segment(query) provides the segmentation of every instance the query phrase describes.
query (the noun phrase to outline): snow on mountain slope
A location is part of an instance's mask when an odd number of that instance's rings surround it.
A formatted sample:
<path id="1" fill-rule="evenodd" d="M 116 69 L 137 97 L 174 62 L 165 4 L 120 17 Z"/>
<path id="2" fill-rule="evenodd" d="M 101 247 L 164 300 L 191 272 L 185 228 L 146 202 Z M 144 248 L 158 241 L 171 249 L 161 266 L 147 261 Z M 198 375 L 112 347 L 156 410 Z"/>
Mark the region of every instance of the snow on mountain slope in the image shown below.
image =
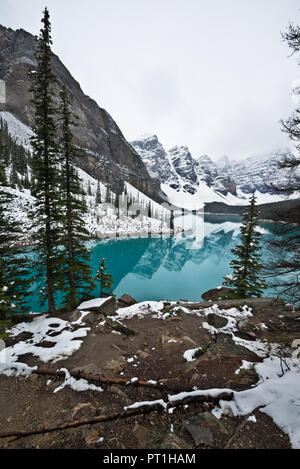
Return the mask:
<path id="1" fill-rule="evenodd" d="M 247 205 L 249 201 L 249 196 L 255 189 L 258 204 L 278 202 L 290 198 L 298 198 L 299 194 L 295 193 L 287 195 L 278 194 L 268 186 L 284 187 L 292 183 L 295 177 L 289 170 L 281 170 L 275 165 L 286 157 L 294 157 L 288 150 L 274 152 L 268 155 L 257 155 L 240 162 L 231 162 L 227 156 L 223 158 L 216 164 L 206 155 L 194 159 L 186 146 L 176 146 L 166 152 L 156 135 L 148 135 L 130 143 L 140 155 L 146 165 L 161 181 L 161 188 L 166 195 L 169 203 L 188 210 L 201 210 L 206 202 L 221 202 L 231 205 Z"/>
<path id="2" fill-rule="evenodd" d="M 217 196 L 219 195 L 236 194 L 236 190 L 234 182 L 228 175 L 223 176 L 215 163 L 207 156 L 201 157 L 197 160 L 193 158 L 187 146 L 176 146 L 166 152 L 156 135 L 146 135 L 130 143 L 140 156 L 150 172 L 161 181 L 163 190 L 168 192 L 168 198 L 170 202 L 183 208 L 191 208 L 196 209 L 202 206 L 205 201 L 224 201 Z M 204 195 L 206 192 L 209 199 L 194 201 Z M 212 192 L 207 187 L 217 193 L 212 199 Z"/>
<path id="3" fill-rule="evenodd" d="M 167 183 L 176 190 L 179 186 L 178 177 L 169 159 L 167 154 L 162 145 L 158 140 L 157 135 L 145 135 L 140 139 L 136 140 L 130 143 L 133 147 L 141 157 L 143 161 L 146 165 L 149 172 L 151 176 L 158 178 L 162 183 Z"/>
<path id="4" fill-rule="evenodd" d="M 158 218 L 149 218 L 146 214 L 146 209 L 144 215 L 133 217 L 126 213 L 119 216 L 113 204 L 96 204 L 96 194 L 98 182 L 82 170 L 78 169 L 79 175 L 82 181 L 82 185 L 86 191 L 90 186 L 92 195 L 86 195 L 85 198 L 87 206 L 87 210 L 84 216 L 85 226 L 92 238 L 98 238 L 113 237 L 117 235 L 121 237 L 126 236 L 144 236 L 147 232 L 155 233 L 162 233 L 166 234 L 171 233 L 168 225 L 164 220 L 163 215 L 166 215 L 166 211 L 153 201 L 153 209 L 156 209 L 156 215 L 162 213 L 162 219 Z M 34 199 L 28 190 L 21 191 L 8 187 L 4 189 L 13 195 L 13 199 L 10 214 L 18 223 L 22 228 L 22 234 L 20 237 L 20 242 L 28 242 L 32 233 L 31 222 L 29 218 L 29 213 L 33 210 L 34 204 Z M 101 200 L 104 201 L 106 194 L 106 187 L 100 183 Z M 145 194 L 139 193 L 137 189 L 133 189 L 140 198 L 139 200 L 142 205 L 147 202 L 142 199 Z"/>
<path id="5" fill-rule="evenodd" d="M 24 148 L 29 149 L 30 147 L 30 138 L 33 134 L 32 130 L 27 126 L 17 119 L 14 115 L 9 112 L 1 111 L 0 114 L 0 118 L 7 123 L 8 131 L 12 137 L 16 140 L 18 144 L 22 145 Z"/>
<path id="6" fill-rule="evenodd" d="M 264 194 L 276 194 L 276 191 L 272 190 L 272 184 L 276 187 L 283 188 L 292 185 L 296 177 L 300 177 L 300 167 L 297 173 L 287 169 L 282 169 L 278 168 L 278 163 L 282 162 L 285 158 L 292 159 L 297 159 L 288 149 L 278 150 L 270 153 L 261 155 L 254 155 L 243 161 L 231 161 L 229 158 L 221 160 L 220 164 L 220 168 L 222 168 L 223 173 L 234 179 L 240 191 L 247 194 L 252 193 L 254 188 Z"/>
<path id="7" fill-rule="evenodd" d="M 100 204 L 96 204 L 96 197 L 98 181 L 81 169 L 77 168 L 84 189 L 87 195 L 85 197 L 87 208 L 85 216 L 86 227 L 92 237 L 99 237 L 114 236 L 118 233 L 119 236 L 125 236 L 129 235 L 133 236 L 150 232 L 155 233 L 171 233 L 166 220 L 169 212 L 130 184 L 125 182 L 127 193 L 132 196 L 134 203 L 139 203 L 143 208 L 141 216 L 135 204 L 134 209 L 135 213 L 119 215 L 113 204 L 104 205 Z M 32 197 L 29 190 L 20 190 L 7 187 L 4 189 L 13 195 L 11 210 L 11 215 L 18 223 L 22 228 L 22 235 L 19 242 L 27 242 L 32 233 L 31 222 L 29 218 L 29 212 L 33 209 L 34 203 L 34 197 Z M 0 116 L 7 124 L 8 130 L 11 136 L 20 144 L 30 150 L 30 138 L 33 134 L 30 128 L 23 124 L 15 117 L 11 113 L 1 111 Z M 106 200 L 107 187 L 100 182 L 101 203 Z M 153 217 L 148 217 L 148 208 L 150 203 Z M 115 198 L 115 193 L 111 192 L 113 198 Z"/>

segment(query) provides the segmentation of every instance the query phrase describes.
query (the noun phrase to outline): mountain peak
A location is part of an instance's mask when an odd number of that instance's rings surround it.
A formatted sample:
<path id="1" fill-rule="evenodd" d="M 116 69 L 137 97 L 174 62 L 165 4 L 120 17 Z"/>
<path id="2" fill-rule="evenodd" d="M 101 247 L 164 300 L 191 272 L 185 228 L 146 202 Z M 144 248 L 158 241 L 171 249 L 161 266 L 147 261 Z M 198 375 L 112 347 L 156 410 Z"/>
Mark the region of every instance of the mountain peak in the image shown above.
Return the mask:
<path id="1" fill-rule="evenodd" d="M 53 71 L 57 79 L 55 94 L 59 94 L 60 86 L 64 83 L 72 99 L 71 111 L 79 117 L 78 125 L 74 129 L 74 144 L 81 148 L 84 157 L 80 159 L 80 167 L 92 176 L 99 179 L 105 183 L 109 180 L 112 190 L 120 191 L 125 181 L 154 199 L 160 200 L 159 182 L 151 177 L 145 165 L 125 139 L 121 131 L 111 116 L 92 99 L 84 94 L 79 84 L 60 60 L 58 56 L 53 53 L 52 58 Z M 35 53 L 37 44 L 36 37 L 23 29 L 13 30 L 0 25 L 0 79 L 6 81 L 6 100 L 0 110 L 10 114 L 31 129 L 34 123 L 34 108 L 31 100 L 32 96 L 30 91 L 32 84 L 29 74 L 36 65 Z"/>

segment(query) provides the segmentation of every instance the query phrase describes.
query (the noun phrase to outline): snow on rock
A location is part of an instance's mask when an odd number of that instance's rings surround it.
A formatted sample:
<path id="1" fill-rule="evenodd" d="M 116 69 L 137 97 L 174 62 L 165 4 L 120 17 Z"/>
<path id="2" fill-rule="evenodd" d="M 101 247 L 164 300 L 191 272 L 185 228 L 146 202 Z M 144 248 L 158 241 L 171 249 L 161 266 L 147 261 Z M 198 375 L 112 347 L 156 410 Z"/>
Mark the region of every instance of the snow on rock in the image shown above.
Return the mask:
<path id="1" fill-rule="evenodd" d="M 33 367 L 29 367 L 27 364 L 19 362 L 17 363 L 1 363 L 1 359 L 2 361 L 4 359 L 4 355 L 2 355 L 2 359 L 0 354 L 0 374 L 2 374 L 8 377 L 15 376 L 27 376 L 31 375 L 33 371 L 37 369 L 37 366 Z"/>
<path id="2" fill-rule="evenodd" d="M 101 298 L 93 299 L 82 303 L 76 308 L 79 310 L 87 310 L 93 308 L 97 308 L 101 307 L 104 303 L 111 299 L 113 297 L 107 297 L 105 298 Z"/>
<path id="3" fill-rule="evenodd" d="M 146 315 L 150 314 L 155 317 L 163 319 L 164 314 L 161 312 L 164 307 L 164 301 L 146 301 L 139 303 L 135 304 L 126 308 L 121 308 L 117 310 L 116 315 L 111 319 L 118 319 L 120 320 L 125 319 L 129 319 L 135 317 L 141 318 Z"/>
<path id="4" fill-rule="evenodd" d="M 191 361 L 195 361 L 196 358 L 195 357 L 196 352 L 200 349 L 198 348 L 194 348 L 196 349 L 191 349 L 184 352 L 183 357 L 186 361 L 191 362 Z"/>
<path id="5" fill-rule="evenodd" d="M 255 415 L 251 415 L 253 416 L 249 416 L 247 420 L 248 421 L 255 423 L 257 423 L 257 421 Z"/>
<path id="6" fill-rule="evenodd" d="M 87 336 L 89 328 L 84 327 L 73 330 L 73 323 L 57 318 L 49 318 L 46 314 L 33 319 L 30 323 L 24 322 L 13 327 L 10 331 L 11 337 L 16 337 L 24 332 L 31 333 L 32 337 L 24 341 L 19 341 L 16 344 L 6 348 L 0 352 L 0 363 L 12 364 L 14 367 L 20 356 L 27 354 L 31 354 L 39 358 L 41 361 L 54 363 L 71 355 L 81 347 L 82 339 Z M 42 346 L 42 342 L 50 342 L 54 345 L 49 347 Z"/>

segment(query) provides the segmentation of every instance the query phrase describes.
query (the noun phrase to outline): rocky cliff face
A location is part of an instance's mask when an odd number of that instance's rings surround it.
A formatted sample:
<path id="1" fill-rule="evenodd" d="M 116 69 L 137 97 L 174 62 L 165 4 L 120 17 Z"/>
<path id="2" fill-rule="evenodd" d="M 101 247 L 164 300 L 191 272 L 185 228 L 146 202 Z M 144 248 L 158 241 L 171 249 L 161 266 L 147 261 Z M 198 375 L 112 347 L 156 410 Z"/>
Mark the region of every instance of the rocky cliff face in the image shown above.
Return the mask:
<path id="1" fill-rule="evenodd" d="M 123 185 L 123 180 L 127 181 L 153 199 L 160 200 L 160 186 L 159 181 L 150 176 L 148 171 L 140 157 L 125 139 L 121 131 L 110 115 L 93 100 L 82 92 L 80 85 L 72 76 L 57 56 L 53 54 L 52 61 L 54 72 L 60 84 L 65 83 L 70 97 L 72 110 L 79 118 L 78 125 L 74 131 L 75 139 L 74 143 L 83 150 L 84 156 L 78 161 L 78 165 L 92 176 L 110 184 L 113 190 L 119 190 Z M 11 113 L 27 126 L 32 126 L 33 122 L 34 112 L 31 102 L 31 94 L 29 90 L 31 85 L 29 72 L 36 69 L 36 61 L 34 55 L 37 42 L 35 37 L 22 29 L 14 31 L 0 25 L 0 79 L 4 80 L 6 85 L 6 104 L 0 104 L 0 109 Z"/>
<path id="2" fill-rule="evenodd" d="M 168 183 L 176 190 L 179 186 L 178 176 L 176 173 L 169 160 L 167 153 L 158 139 L 156 135 L 145 135 L 140 139 L 130 142 L 132 146 L 140 156 L 145 164 L 151 176 L 160 180 L 161 183 Z"/>
<path id="3" fill-rule="evenodd" d="M 194 160 L 187 146 L 176 146 L 172 148 L 167 152 L 159 141 L 156 135 L 147 135 L 130 143 L 140 156 L 151 174 L 159 179 L 162 183 L 168 184 L 172 189 L 181 190 L 193 195 L 197 192 L 200 181 L 205 182 L 208 187 L 225 195 L 229 193 L 236 195 L 236 186 L 234 181 L 227 173 L 223 173 L 218 166 L 206 155 Z"/>
<path id="4" fill-rule="evenodd" d="M 192 195 L 196 194 L 202 182 L 217 194 L 224 196 L 230 195 L 237 196 L 236 200 L 237 204 L 240 196 L 244 198 L 255 190 L 268 195 L 279 195 L 275 188 L 282 188 L 299 186 L 300 168 L 294 172 L 289 169 L 280 169 L 277 164 L 287 159 L 296 159 L 289 150 L 279 150 L 263 155 L 255 155 L 241 161 L 233 161 L 226 155 L 215 164 L 208 155 L 203 155 L 198 158 L 194 158 L 186 146 L 176 146 L 166 152 L 156 136 L 147 136 L 130 143 L 140 155 L 150 172 L 163 183 L 178 191 L 182 191 Z M 234 198 L 230 203 L 234 204 Z"/>

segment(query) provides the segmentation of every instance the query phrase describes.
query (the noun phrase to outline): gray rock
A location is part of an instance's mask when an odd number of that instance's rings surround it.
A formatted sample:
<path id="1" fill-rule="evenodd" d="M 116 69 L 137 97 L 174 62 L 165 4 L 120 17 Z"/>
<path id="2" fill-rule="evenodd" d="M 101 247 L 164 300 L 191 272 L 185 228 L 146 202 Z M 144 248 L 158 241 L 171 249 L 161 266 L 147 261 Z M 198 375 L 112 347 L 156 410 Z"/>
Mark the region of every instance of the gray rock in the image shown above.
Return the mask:
<path id="1" fill-rule="evenodd" d="M 210 313 L 207 317 L 207 320 L 208 324 L 218 329 L 225 327 L 228 323 L 228 319 L 225 318 L 214 313 Z"/>
<path id="2" fill-rule="evenodd" d="M 131 306 L 137 303 L 137 302 L 133 297 L 128 294 L 123 294 L 118 300 L 118 307 L 123 308 L 121 307 L 126 307 Z"/>
<path id="3" fill-rule="evenodd" d="M 150 435 L 149 430 L 145 427 L 141 425 L 136 425 L 133 430 L 132 434 L 137 440 L 139 444 L 139 446 L 143 447 L 147 447 L 147 445 L 149 441 Z"/>
<path id="4" fill-rule="evenodd" d="M 161 444 L 160 449 L 190 449 L 191 447 L 186 441 L 180 438 L 175 434 L 173 433 L 168 433 L 164 439 Z"/>
<path id="5" fill-rule="evenodd" d="M 207 446 L 214 447 L 214 433 L 218 436 L 221 434 L 227 437 L 232 435 L 233 431 L 233 426 L 229 423 L 225 424 L 222 420 L 218 420 L 211 412 L 204 412 L 193 417 L 182 426 L 189 432 L 192 437 L 194 441 L 196 446 L 202 444 Z"/>
<path id="6" fill-rule="evenodd" d="M 116 331 L 126 335 L 129 336 L 136 335 L 136 331 L 126 326 L 119 321 L 115 321 L 108 318 L 106 320 L 106 324 L 110 327 Z"/>
<path id="7" fill-rule="evenodd" d="M 89 311 L 92 313 L 96 313 L 97 315 L 101 314 L 105 316 L 115 314 L 117 306 L 117 305 L 116 301 L 114 297 L 109 297 L 101 306 L 89 307 L 85 308 L 81 308 L 81 311 Z M 85 322 L 90 315 L 87 315 L 84 319 Z M 92 315 L 90 319 L 92 322 L 93 320 Z M 99 320 L 99 315 L 98 318 Z"/>
<path id="8" fill-rule="evenodd" d="M 256 361 L 260 359 L 255 353 L 244 347 L 240 345 L 237 345 L 229 335 L 219 333 L 216 337 L 216 341 L 207 348 L 206 353 L 198 359 L 203 360 L 220 358 L 227 357 L 237 357 L 242 358 L 249 361 Z"/>
<path id="9" fill-rule="evenodd" d="M 185 429 L 189 432 L 193 439 L 196 446 L 200 445 L 200 444 L 211 447 L 214 446 L 214 439 L 212 434 L 209 428 L 192 423 L 189 423 L 185 424 Z"/>

